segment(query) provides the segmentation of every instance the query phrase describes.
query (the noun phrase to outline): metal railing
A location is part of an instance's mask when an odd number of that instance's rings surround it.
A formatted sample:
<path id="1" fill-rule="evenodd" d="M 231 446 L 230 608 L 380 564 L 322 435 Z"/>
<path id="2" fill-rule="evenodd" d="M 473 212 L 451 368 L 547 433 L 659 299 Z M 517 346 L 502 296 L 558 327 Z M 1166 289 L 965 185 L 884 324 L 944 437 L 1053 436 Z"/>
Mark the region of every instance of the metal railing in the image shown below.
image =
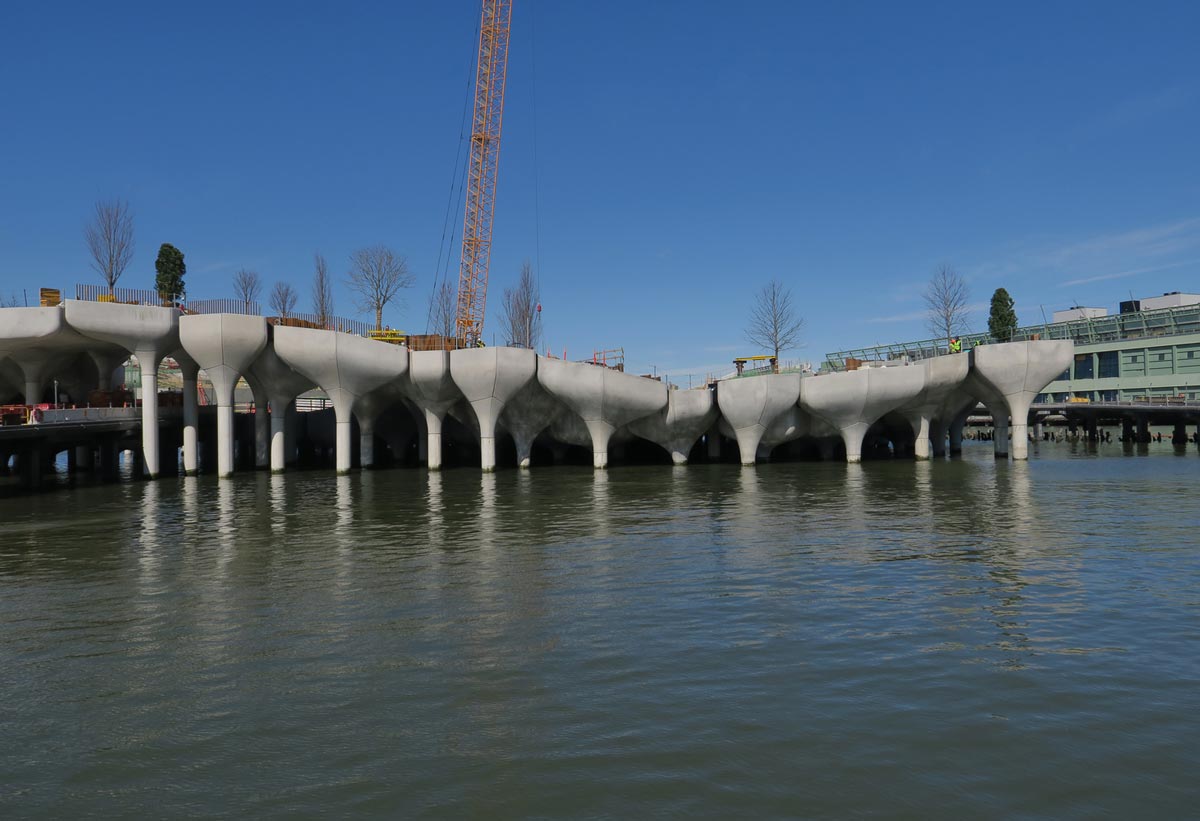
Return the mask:
<path id="1" fill-rule="evenodd" d="M 249 315 L 261 315 L 260 304 L 255 301 L 247 302 L 243 300 L 231 299 L 206 299 L 202 300 L 190 300 L 185 303 L 186 312 L 194 314 L 212 314 L 223 313 Z"/>
<path id="2" fill-rule="evenodd" d="M 139 289 L 116 287 L 110 295 L 107 285 L 99 285 L 77 284 L 75 288 L 75 299 L 84 301 L 161 306 L 165 304 L 169 307 L 172 303 L 169 297 L 165 301 L 156 290 L 149 289 Z"/>
<path id="3" fill-rule="evenodd" d="M 329 316 L 322 318 L 315 314 L 303 313 L 291 313 L 286 317 L 268 317 L 273 324 L 297 327 L 304 327 L 339 331 L 360 336 L 367 336 L 374 328 L 374 323 L 334 316 Z"/>
<path id="4" fill-rule="evenodd" d="M 1200 304 L 1090 318 L 1083 318 L 1062 322 L 1022 326 L 1015 331 L 1011 341 L 1018 341 L 1070 339 L 1079 344 L 1089 344 L 1174 336 L 1200 332 Z M 825 367 L 832 370 L 844 370 L 848 358 L 874 363 L 898 360 L 917 361 L 948 354 L 947 340 L 935 339 L 875 346 L 826 354 Z M 988 333 L 961 334 L 964 351 L 983 343 L 992 344 L 996 342 Z"/>
<path id="5" fill-rule="evenodd" d="M 152 305 L 172 305 L 171 300 L 163 300 L 155 290 L 147 289 L 115 288 L 110 296 L 107 286 L 99 285 L 77 284 L 75 288 L 75 299 L 86 301 Z M 278 324 L 334 330 L 361 336 L 368 336 L 374 329 L 374 324 L 366 321 L 333 316 L 322 319 L 315 314 L 291 313 L 286 318 L 267 317 L 274 324 Z M 178 304 L 183 312 L 193 314 L 212 314 L 223 313 L 247 315 L 262 315 L 262 307 L 259 302 L 225 298 L 184 300 Z"/>

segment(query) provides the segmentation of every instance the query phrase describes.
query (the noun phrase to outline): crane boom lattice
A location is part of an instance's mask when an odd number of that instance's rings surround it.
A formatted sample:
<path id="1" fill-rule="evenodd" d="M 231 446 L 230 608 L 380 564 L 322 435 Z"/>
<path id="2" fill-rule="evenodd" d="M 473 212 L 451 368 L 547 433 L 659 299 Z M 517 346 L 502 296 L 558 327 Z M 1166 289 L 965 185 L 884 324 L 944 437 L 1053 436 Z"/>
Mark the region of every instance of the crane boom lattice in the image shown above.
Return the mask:
<path id="1" fill-rule="evenodd" d="M 512 0 L 483 0 L 475 83 L 475 95 L 469 160 L 456 321 L 459 346 L 475 346 L 481 339 L 485 312 L 497 178 L 509 38 L 511 23 Z"/>

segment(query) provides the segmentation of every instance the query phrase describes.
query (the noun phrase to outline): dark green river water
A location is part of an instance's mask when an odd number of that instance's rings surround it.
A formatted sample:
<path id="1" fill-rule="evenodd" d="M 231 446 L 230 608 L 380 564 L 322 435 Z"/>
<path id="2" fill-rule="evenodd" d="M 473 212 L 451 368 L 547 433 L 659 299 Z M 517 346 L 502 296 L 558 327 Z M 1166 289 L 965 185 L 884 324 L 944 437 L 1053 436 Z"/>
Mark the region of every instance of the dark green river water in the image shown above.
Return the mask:
<path id="1" fill-rule="evenodd" d="M 261 474 L 86 487 L 0 500 L 0 817 L 272 817 L 366 815 L 393 817 L 837 817 L 871 814 L 920 818 L 1195 816 L 1200 796 L 1200 452 L 1155 445 L 1150 455 L 1122 455 L 1121 446 L 1043 445 L 1029 464 L 995 463 L 987 445 L 968 444 L 966 458 L 954 462 L 616 468 L 606 473 L 568 466 L 482 475 L 478 471 Z"/>

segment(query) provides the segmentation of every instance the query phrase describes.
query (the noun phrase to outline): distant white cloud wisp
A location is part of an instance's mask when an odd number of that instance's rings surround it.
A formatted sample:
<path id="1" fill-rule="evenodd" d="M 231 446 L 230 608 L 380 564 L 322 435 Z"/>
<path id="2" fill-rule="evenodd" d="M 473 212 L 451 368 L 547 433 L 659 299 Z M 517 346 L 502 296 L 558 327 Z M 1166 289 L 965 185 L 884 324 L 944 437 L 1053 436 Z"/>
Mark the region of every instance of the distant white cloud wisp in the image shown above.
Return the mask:
<path id="1" fill-rule="evenodd" d="M 1166 270 L 1193 265 L 1200 265 L 1200 259 L 1192 259 L 1163 265 L 1140 268 L 1108 274 L 1076 279 L 1061 283 L 1058 287 L 1066 287 L 1125 278 L 1142 274 Z"/>

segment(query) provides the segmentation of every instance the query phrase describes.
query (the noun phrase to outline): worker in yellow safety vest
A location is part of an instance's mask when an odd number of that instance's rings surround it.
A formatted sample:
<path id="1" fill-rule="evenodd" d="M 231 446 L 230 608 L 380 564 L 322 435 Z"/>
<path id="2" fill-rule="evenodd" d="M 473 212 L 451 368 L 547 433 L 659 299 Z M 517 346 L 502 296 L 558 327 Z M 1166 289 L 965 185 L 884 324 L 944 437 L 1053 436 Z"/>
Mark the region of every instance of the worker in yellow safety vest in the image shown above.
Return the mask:
<path id="1" fill-rule="evenodd" d="M 953 354 L 962 352 L 962 347 L 961 340 L 956 337 L 949 340 L 949 352 Z"/>

